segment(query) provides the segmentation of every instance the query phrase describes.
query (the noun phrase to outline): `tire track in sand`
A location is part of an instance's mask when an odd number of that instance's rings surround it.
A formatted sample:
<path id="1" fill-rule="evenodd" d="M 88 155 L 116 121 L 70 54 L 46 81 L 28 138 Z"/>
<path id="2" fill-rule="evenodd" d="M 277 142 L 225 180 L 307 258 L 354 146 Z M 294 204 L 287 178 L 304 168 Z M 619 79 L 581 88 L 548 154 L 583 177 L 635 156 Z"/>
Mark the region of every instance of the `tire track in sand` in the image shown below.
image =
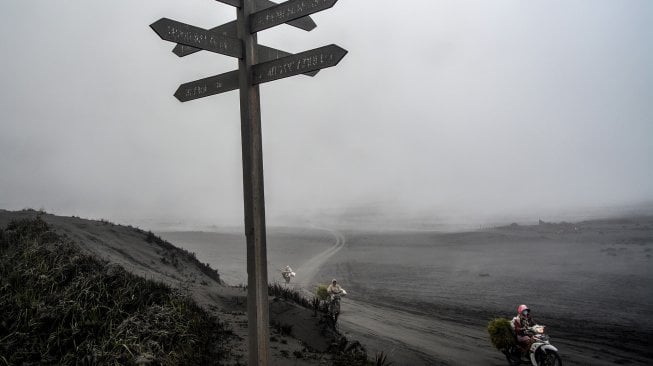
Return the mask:
<path id="1" fill-rule="evenodd" d="M 322 252 L 314 256 L 296 269 L 296 273 L 304 280 L 295 282 L 295 288 L 302 290 L 310 294 L 311 296 L 314 295 L 314 288 L 317 286 L 318 282 L 314 282 L 319 268 L 325 264 L 329 258 L 330 258 L 343 248 L 346 243 L 346 239 L 344 235 L 338 231 L 326 228 L 316 228 L 316 229 L 330 232 L 334 236 L 335 241 L 334 245 Z"/>

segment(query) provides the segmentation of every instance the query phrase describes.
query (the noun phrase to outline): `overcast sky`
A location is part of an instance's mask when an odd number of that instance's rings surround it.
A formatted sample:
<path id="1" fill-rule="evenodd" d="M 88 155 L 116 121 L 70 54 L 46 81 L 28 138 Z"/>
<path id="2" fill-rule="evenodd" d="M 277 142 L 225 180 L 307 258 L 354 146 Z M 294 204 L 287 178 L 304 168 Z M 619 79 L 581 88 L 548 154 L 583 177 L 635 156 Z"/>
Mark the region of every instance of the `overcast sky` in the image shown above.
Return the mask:
<path id="1" fill-rule="evenodd" d="M 438 1 L 341 0 L 332 8 L 312 16 L 319 27 L 310 32 L 284 25 L 259 33 L 259 43 L 294 53 L 334 43 L 350 51 L 337 67 L 322 70 L 316 77 L 298 76 L 261 85 L 261 94 L 267 215 L 271 226 L 293 219 L 345 213 L 389 214 L 399 217 L 450 215 L 481 217 L 524 214 L 533 215 L 653 202 L 653 2 L 649 0 Z M 59 0 L 1 0 L 0 11 L 0 209 L 42 208 L 55 213 L 130 222 L 227 225 L 242 223 L 242 180 L 238 91 L 180 104 L 173 96 L 179 84 L 236 69 L 236 59 L 203 51 L 181 59 L 170 52 L 174 44 L 161 40 L 148 26 L 162 16 L 209 29 L 235 18 L 235 8 L 210 0 Z"/>

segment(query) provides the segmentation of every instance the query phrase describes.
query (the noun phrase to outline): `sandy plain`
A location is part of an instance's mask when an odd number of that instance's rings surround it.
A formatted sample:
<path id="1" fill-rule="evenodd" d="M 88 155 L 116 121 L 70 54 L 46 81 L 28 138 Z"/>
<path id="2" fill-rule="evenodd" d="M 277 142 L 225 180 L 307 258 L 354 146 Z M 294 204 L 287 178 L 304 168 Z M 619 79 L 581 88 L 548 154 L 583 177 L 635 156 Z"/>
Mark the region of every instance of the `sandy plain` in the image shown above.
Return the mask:
<path id="1" fill-rule="evenodd" d="M 302 235 L 295 235 L 298 229 L 271 230 L 269 241 L 271 282 L 281 277 L 272 269 L 290 263 L 298 273 L 292 285 L 310 295 L 317 284 L 325 284 L 335 276 L 350 293 L 344 300 L 340 329 L 347 336 L 362 341 L 372 353 L 382 351 L 388 353 L 395 365 L 504 365 L 502 355 L 491 346 L 486 331 L 486 324 L 495 317 L 511 318 L 518 304 L 526 303 L 532 308 L 538 321 L 546 325 L 553 344 L 557 346 L 566 365 L 653 365 L 651 341 L 653 333 L 653 217 L 634 217 L 573 223 L 544 223 L 526 226 L 512 225 L 463 233 L 449 233 L 422 231 L 342 231 L 323 229 L 301 229 Z M 233 233 L 231 243 L 212 235 L 210 242 L 239 246 L 241 254 L 232 258 L 233 263 L 244 263 L 244 237 Z M 179 234 L 169 233 L 176 243 L 185 247 L 192 233 Z M 235 279 L 244 280 L 244 272 L 235 265 L 233 274 Z M 211 259 L 219 269 L 230 265 L 216 257 Z M 195 250 L 200 254 L 207 243 L 195 242 Z"/>
<path id="2" fill-rule="evenodd" d="M 395 365 L 504 365 L 502 355 L 492 348 L 485 330 L 488 321 L 497 316 L 512 317 L 517 304 L 528 303 L 540 323 L 547 325 L 552 343 L 558 347 L 565 365 L 653 365 L 653 258 L 653 217 L 633 217 L 568 223 L 543 223 L 527 226 L 513 225 L 463 233 L 449 233 L 422 231 L 341 231 L 325 228 L 271 228 L 268 240 L 270 282 L 280 281 L 278 267 L 291 264 L 298 274 L 291 285 L 310 295 L 317 286 L 336 276 L 349 293 L 343 301 L 340 329 L 348 338 L 360 340 L 372 353 L 383 350 Z M 189 263 L 174 266 L 160 259 L 167 254 L 144 240 L 143 231 L 104 222 L 45 214 L 44 219 L 87 251 L 145 277 L 160 280 L 188 291 L 197 301 L 227 317 L 242 340 L 246 338 L 243 291 L 211 280 Z M 176 245 L 195 252 L 200 262 L 208 262 L 221 273 L 221 279 L 228 284 L 245 284 L 245 240 L 241 233 L 164 232 L 159 234 Z M 310 315 L 286 304 L 272 303 L 271 316 L 294 324 L 299 339 L 288 339 L 285 345 L 276 344 L 272 352 L 275 365 L 322 365 L 320 358 L 299 360 L 280 356 L 282 351 L 301 350 L 307 341 L 320 350 L 326 347 L 310 324 Z M 0 210 L 0 226 L 5 226 L 11 219 L 35 216 L 35 211 L 11 212 Z M 246 357 L 246 341 L 233 344 L 234 352 Z"/>

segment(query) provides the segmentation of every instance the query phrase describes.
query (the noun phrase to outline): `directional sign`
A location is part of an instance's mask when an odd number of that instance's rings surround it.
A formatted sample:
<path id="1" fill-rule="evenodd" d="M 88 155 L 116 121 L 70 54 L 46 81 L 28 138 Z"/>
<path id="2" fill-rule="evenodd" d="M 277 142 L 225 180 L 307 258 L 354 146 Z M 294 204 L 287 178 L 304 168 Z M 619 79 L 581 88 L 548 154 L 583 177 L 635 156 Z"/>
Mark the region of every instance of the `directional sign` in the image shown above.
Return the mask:
<path id="1" fill-rule="evenodd" d="M 250 32 L 253 33 L 303 17 L 332 7 L 339 0 L 290 0 L 285 2 L 257 12 L 251 15 L 251 21 Z"/>
<path id="2" fill-rule="evenodd" d="M 237 21 L 232 21 L 211 29 L 210 28 L 209 32 L 219 35 L 228 37 L 237 38 Z M 199 51 L 201 51 L 201 49 L 194 47 L 181 44 L 177 44 L 173 50 L 173 53 L 180 57 L 183 57 Z"/>
<path id="3" fill-rule="evenodd" d="M 211 29 L 209 31 L 229 37 L 237 38 L 237 21 L 232 21 Z M 307 31 L 310 31 L 317 26 L 310 16 L 306 16 L 285 23 Z M 193 47 L 179 44 L 173 49 L 173 53 L 180 57 L 183 57 L 196 52 L 200 51 L 200 49 Z M 277 3 L 267 0 L 255 0 L 257 10 L 263 10 L 271 7 L 277 5 Z"/>
<path id="4" fill-rule="evenodd" d="M 258 45 L 258 55 L 259 63 L 262 63 L 282 58 L 283 57 L 290 56 L 293 54 L 287 52 L 262 45 Z M 314 70 L 316 71 L 311 71 L 302 73 L 309 76 L 315 76 L 320 70 Z"/>
<path id="5" fill-rule="evenodd" d="M 309 16 L 292 22 L 287 23 L 299 28 L 309 31 L 315 28 L 316 25 Z M 273 6 L 278 4 L 269 0 L 255 0 L 254 3 L 255 7 L 255 11 L 259 11 Z M 217 1 L 240 8 L 242 5 L 240 0 L 217 0 Z"/>
<path id="6" fill-rule="evenodd" d="M 164 40 L 165 40 L 190 46 L 238 58 L 242 58 L 242 42 L 238 39 L 225 36 L 210 32 L 204 29 L 179 22 L 166 18 L 162 18 L 149 26 Z"/>
<path id="7" fill-rule="evenodd" d="M 233 71 L 210 77 L 198 80 L 180 85 L 174 95 L 179 101 L 184 102 L 204 97 L 238 89 L 239 87 L 239 74 L 238 70 Z"/>
<path id="8" fill-rule="evenodd" d="M 252 67 L 253 77 L 253 83 L 258 84 L 313 71 L 337 65 L 342 58 L 347 54 L 347 51 L 336 45 L 326 46 L 285 57 L 275 60 L 257 64 Z"/>
<path id="9" fill-rule="evenodd" d="M 294 20 L 286 22 L 288 24 L 304 30 L 310 31 L 318 26 L 315 23 L 308 15 L 304 17 L 298 18 Z M 260 11 L 278 5 L 278 4 L 272 1 L 268 0 L 255 0 L 256 7 L 256 11 Z"/>

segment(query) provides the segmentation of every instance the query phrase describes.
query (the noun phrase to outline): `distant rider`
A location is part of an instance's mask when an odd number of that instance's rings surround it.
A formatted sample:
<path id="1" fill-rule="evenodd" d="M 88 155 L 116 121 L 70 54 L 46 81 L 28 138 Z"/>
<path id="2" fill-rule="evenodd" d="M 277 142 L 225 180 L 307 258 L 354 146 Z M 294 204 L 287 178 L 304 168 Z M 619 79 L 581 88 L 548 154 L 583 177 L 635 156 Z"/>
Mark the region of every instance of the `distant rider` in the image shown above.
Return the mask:
<path id="1" fill-rule="evenodd" d="M 292 269 L 288 264 L 286 267 L 281 270 L 282 273 L 282 277 L 285 279 L 286 283 L 289 283 L 291 279 L 295 275 Z"/>
<path id="2" fill-rule="evenodd" d="M 536 323 L 531 316 L 530 309 L 526 305 L 522 304 L 517 309 L 518 314 L 513 318 L 511 322 L 511 326 L 515 332 L 519 347 L 527 352 L 534 340 L 532 336 L 528 333 L 528 328 L 536 325 Z"/>
<path id="3" fill-rule="evenodd" d="M 327 289 L 327 293 L 333 297 L 333 295 L 335 295 L 343 293 L 344 291 L 339 284 L 338 285 L 336 279 L 333 279 L 331 284 L 329 285 Z"/>

